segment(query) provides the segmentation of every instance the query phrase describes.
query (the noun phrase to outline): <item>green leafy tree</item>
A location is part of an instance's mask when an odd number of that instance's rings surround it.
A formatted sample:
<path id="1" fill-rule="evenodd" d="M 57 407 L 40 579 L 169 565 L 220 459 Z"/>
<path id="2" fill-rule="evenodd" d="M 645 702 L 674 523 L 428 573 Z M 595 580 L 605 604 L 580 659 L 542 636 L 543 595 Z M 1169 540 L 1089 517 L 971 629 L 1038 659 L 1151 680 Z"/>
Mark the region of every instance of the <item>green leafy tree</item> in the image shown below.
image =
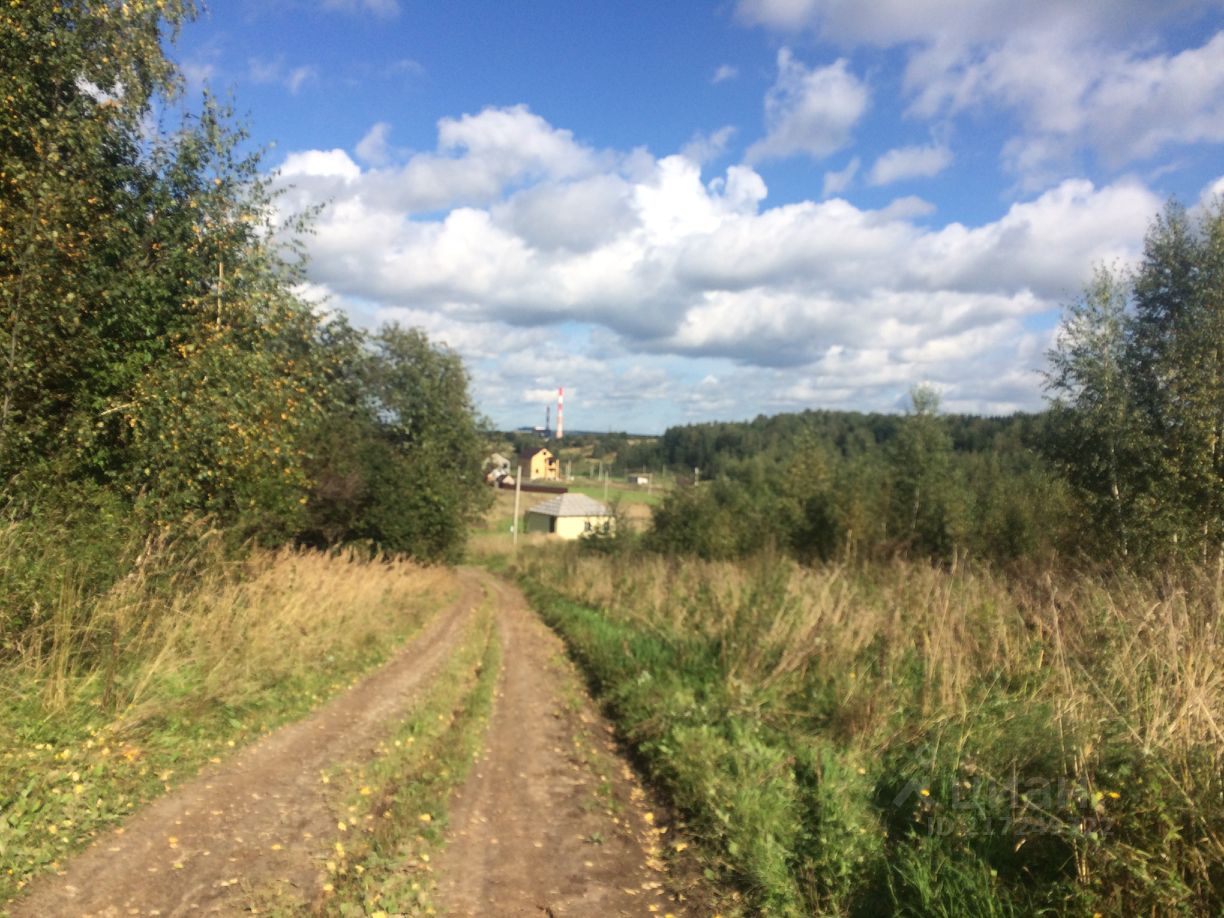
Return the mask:
<path id="1" fill-rule="evenodd" d="M 382 491 L 399 493 L 398 511 L 389 504 L 372 509 L 373 519 L 392 547 L 407 549 L 427 557 L 454 558 L 462 551 L 467 524 L 486 508 L 487 496 L 482 479 L 483 443 L 478 418 L 470 399 L 467 373 L 458 355 L 447 348 L 433 345 L 419 329 L 404 329 L 391 324 L 374 336 L 369 385 L 387 439 L 397 453 L 396 480 L 385 482 Z"/>
<path id="2" fill-rule="evenodd" d="M 325 345 L 333 372 L 330 406 L 310 436 L 307 469 L 313 481 L 306 540 L 317 544 L 356 539 L 368 540 L 385 549 L 408 552 L 428 560 L 454 560 L 461 556 L 469 523 L 487 507 L 488 495 L 482 478 L 483 442 L 479 420 L 470 399 L 466 370 L 456 353 L 431 343 L 423 332 L 391 325 L 370 337 L 334 321 L 326 331 Z"/>
<path id="3" fill-rule="evenodd" d="M 118 461 L 114 476 L 161 519 L 204 513 L 268 541 L 284 541 L 301 525 L 308 481 L 302 437 L 329 400 L 325 353 L 319 346 L 319 319 L 291 291 L 301 275 L 299 262 L 278 245 L 268 181 L 259 174 L 259 157 L 235 155 L 245 136 L 227 127 L 228 113 L 207 99 L 203 111 L 153 156 L 153 177 L 144 207 L 156 257 L 133 273 L 136 289 L 129 292 L 144 326 L 123 328 L 115 337 L 124 343 L 130 359 L 111 366 L 111 386 L 122 400 L 119 435 L 103 444 L 116 446 Z"/>
<path id="4" fill-rule="evenodd" d="M 1065 308 L 1055 348 L 1050 353 L 1047 385 L 1054 393 L 1055 436 L 1051 448 L 1062 463 L 1096 527 L 1097 534 L 1107 533 L 1125 556 L 1153 510 L 1145 504 L 1144 480 L 1150 447 L 1136 411 L 1134 385 L 1127 356 L 1129 329 L 1129 279 L 1123 274 L 1100 267 L 1081 297 Z"/>
<path id="5" fill-rule="evenodd" d="M 5 4 L 0 13 L 0 249 L 0 481 L 6 481 L 29 461 L 51 454 L 63 437 L 66 419 L 82 407 L 102 359 L 105 319 L 118 301 L 116 284 L 130 265 L 145 214 L 133 202 L 133 190 L 141 185 L 141 124 L 155 95 L 173 95 L 176 71 L 163 53 L 163 41 L 194 13 L 194 4 L 176 1 L 123 3 L 34 1 Z"/>
<path id="6" fill-rule="evenodd" d="M 835 556 L 844 543 L 846 537 L 843 518 L 839 510 L 833 487 L 834 468 L 824 444 L 808 432 L 799 436 L 794 453 L 787 464 L 780 483 L 784 496 L 783 505 L 787 508 L 792 521 L 789 527 L 791 548 L 803 560 L 827 560 Z"/>
<path id="7" fill-rule="evenodd" d="M 959 541 L 961 520 L 953 476 L 951 439 L 945 423 L 938 413 L 939 397 L 935 390 L 927 386 L 917 386 L 911 392 L 911 409 L 900 428 L 889 452 L 892 475 L 890 514 L 890 532 L 895 539 L 912 550 L 943 556 L 950 554 Z"/>
<path id="8" fill-rule="evenodd" d="M 36 611 L 71 593 L 87 600 L 125 572 L 152 539 L 192 544 L 203 520 L 234 544 L 368 539 L 430 559 L 457 558 L 467 523 L 480 507 L 479 444 L 463 366 L 452 352 L 432 346 L 421 333 L 390 329 L 371 339 L 338 321 L 326 321 L 293 293 L 302 277 L 298 221 L 279 216 L 269 182 L 228 109 L 207 98 L 168 132 L 153 117 L 176 97 L 178 76 L 164 49 L 196 7 L 185 0 L 23 0 L 0 5 L 0 470 L 0 512 L 12 552 L 0 575 L 0 630 L 17 635 L 37 620 Z"/>
<path id="9" fill-rule="evenodd" d="M 0 137 L 0 299 L 5 336 L 0 345 L 0 482 L 9 514 L 20 516 L 75 481 L 116 489 L 151 520 L 162 523 L 201 515 L 269 540 L 285 539 L 299 525 L 306 483 L 299 438 L 306 418 L 321 409 L 324 381 L 317 363 L 317 318 L 290 293 L 301 272 L 294 254 L 279 242 L 268 181 L 259 174 L 259 158 L 238 153 L 246 137 L 229 126 L 233 116 L 210 99 L 174 133 L 149 135 L 147 124 L 155 101 L 174 98 L 178 74 L 163 52 L 164 43 L 195 10 L 190 2 L 20 3 L 1 10 L 0 96 L 7 108 Z"/>
<path id="10" fill-rule="evenodd" d="M 1182 207 L 1172 203 L 1155 220 L 1146 240 L 1143 260 L 1131 277 L 1101 271 L 1080 300 L 1068 307 L 1051 360 L 1049 383 L 1064 436 L 1059 455 L 1104 540 L 1117 543 L 1119 550 L 1153 560 L 1179 556 L 1203 559 L 1220 557 L 1224 541 L 1224 303 L 1224 201 L 1207 206 L 1196 226 Z"/>
<path id="11" fill-rule="evenodd" d="M 1157 536 L 1169 539 L 1201 556 L 1218 553 L 1224 538 L 1224 324 L 1224 199 L 1206 208 L 1196 227 L 1179 205 L 1172 204 L 1156 220 L 1147 237 L 1144 258 L 1134 280 L 1134 315 L 1128 338 L 1128 353 L 1136 404 L 1149 442 L 1156 445 L 1148 479 L 1143 482 L 1153 502 L 1162 509 Z"/>
<path id="12" fill-rule="evenodd" d="M 751 556 L 769 548 L 784 547 L 789 541 L 786 511 L 780 504 L 776 490 L 758 481 L 737 481 L 725 476 L 704 484 L 679 488 L 669 493 L 654 511 L 652 527 L 646 539 L 647 546 L 663 553 L 690 554 L 709 560 L 727 560 Z"/>

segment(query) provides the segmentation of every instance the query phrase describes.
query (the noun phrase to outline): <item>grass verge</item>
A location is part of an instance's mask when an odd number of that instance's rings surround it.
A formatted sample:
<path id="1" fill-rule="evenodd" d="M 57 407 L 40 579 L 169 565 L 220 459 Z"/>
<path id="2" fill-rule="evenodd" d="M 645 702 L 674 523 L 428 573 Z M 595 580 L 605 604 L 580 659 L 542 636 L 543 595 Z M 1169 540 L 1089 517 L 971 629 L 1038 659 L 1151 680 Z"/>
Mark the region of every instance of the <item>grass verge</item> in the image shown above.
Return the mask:
<path id="1" fill-rule="evenodd" d="M 941 569 L 915 563 L 809 570 L 772 558 L 739 565 L 556 549 L 522 556 L 525 585 L 535 608 L 562 634 L 652 778 L 672 799 L 705 852 L 707 877 L 741 892 L 750 915 L 848 915 L 1217 914 L 1224 904 L 1224 636 L 1224 579 L 1212 570 L 1157 584 L 1119 575 L 1001 577 L 982 568 Z"/>
<path id="2" fill-rule="evenodd" d="M 0 662 L 0 695 L 12 700 L 0 709 L 0 901 L 11 899 L 38 873 L 58 869 L 63 860 L 141 805 L 252 739 L 311 710 L 383 661 L 457 592 L 451 572 L 347 555 L 282 552 L 258 554 L 243 564 L 177 565 L 173 558 L 151 558 L 94 602 L 85 604 L 69 591 L 58 606 L 44 612 L 46 635 Z"/>

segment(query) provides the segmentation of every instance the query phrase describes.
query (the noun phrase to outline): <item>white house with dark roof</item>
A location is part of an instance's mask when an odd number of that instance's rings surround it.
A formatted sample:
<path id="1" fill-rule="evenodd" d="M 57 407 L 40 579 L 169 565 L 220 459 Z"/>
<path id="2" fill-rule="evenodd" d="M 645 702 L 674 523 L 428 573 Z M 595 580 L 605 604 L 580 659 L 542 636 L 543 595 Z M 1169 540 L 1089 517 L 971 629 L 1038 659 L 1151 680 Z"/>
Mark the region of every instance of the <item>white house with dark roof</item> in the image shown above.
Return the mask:
<path id="1" fill-rule="evenodd" d="M 526 513 L 524 531 L 530 533 L 548 533 L 567 539 L 575 539 L 588 534 L 610 532 L 614 524 L 612 514 L 605 505 L 584 494 L 572 492 L 558 495 L 532 507 Z"/>

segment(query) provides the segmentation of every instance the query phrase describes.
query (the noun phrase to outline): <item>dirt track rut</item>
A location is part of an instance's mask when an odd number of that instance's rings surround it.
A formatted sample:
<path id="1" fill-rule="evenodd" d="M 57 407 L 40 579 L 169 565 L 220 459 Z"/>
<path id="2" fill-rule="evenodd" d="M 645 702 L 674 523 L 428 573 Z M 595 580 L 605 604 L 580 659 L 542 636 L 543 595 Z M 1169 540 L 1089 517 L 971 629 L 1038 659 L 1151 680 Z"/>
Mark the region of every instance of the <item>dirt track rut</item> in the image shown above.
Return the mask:
<path id="1" fill-rule="evenodd" d="M 562 642 L 527 607 L 519 591 L 498 580 L 491 583 L 497 604 L 504 663 L 484 751 L 451 808 L 449 843 L 437 861 L 438 892 L 446 914 L 457 916 L 534 916 L 610 918 L 625 915 L 650 915 L 651 908 L 680 913 L 664 894 L 659 857 L 660 835 L 633 775 L 613 746 L 608 727 L 593 709 L 564 653 Z"/>
<path id="2" fill-rule="evenodd" d="M 335 825 L 322 772 L 342 763 L 370 759 L 376 744 L 422 695 L 456 649 L 475 608 L 492 595 L 503 661 L 483 751 L 451 805 L 447 845 L 435 862 L 436 892 L 444 913 L 458 916 L 583 918 L 682 913 L 663 891 L 662 834 L 631 771 L 615 750 L 610 730 L 587 697 L 559 639 L 528 608 L 519 590 L 481 570 L 460 570 L 461 596 L 387 665 L 300 722 L 281 728 L 150 805 L 69 862 L 63 874 L 43 878 L 9 908 L 19 917 L 249 914 L 263 891 L 276 886 L 317 913 L 330 913 L 336 904 L 324 896 L 317 851 Z"/>
<path id="3" fill-rule="evenodd" d="M 390 663 L 301 721 L 276 730 L 222 764 L 205 768 L 198 776 L 134 815 L 123 827 L 108 834 L 68 863 L 64 875 L 44 877 L 10 908 L 14 917 L 232 914 L 241 910 L 250 889 L 273 879 L 290 884 L 306 900 L 318 895 L 318 866 L 314 859 L 319 840 L 334 827 L 320 773 L 337 763 L 369 756 L 371 745 L 386 732 L 388 721 L 407 707 L 454 650 L 468 617 L 484 596 L 478 576 L 463 571 L 459 600 L 432 620 Z"/>

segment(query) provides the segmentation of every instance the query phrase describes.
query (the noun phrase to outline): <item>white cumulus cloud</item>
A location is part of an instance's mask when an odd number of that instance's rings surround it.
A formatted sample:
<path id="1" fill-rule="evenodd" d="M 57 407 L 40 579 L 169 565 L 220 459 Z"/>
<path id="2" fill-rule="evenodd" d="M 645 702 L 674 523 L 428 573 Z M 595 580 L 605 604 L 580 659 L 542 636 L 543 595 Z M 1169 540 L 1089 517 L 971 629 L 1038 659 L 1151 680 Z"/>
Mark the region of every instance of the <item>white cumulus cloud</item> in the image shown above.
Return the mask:
<path id="1" fill-rule="evenodd" d="M 1185 24 L 1221 9 L 1220 0 L 1181 0 L 1171 3 L 1151 3 L 1146 0 L 1038 0 L 1020 5 L 1006 0 L 983 0 L 967 6 L 956 0 L 887 0 L 858 5 L 837 0 L 740 0 L 736 8 L 742 20 L 787 34 L 807 31 L 844 48 L 899 48 L 905 59 L 904 87 L 912 116 L 938 120 L 987 109 L 1012 113 L 1018 128 L 1000 152 L 1001 160 L 1028 188 L 1045 186 L 1066 175 L 1077 151 L 1089 150 L 1116 169 L 1178 145 L 1224 142 L 1224 32 L 1209 27 L 1200 32 L 1201 42 L 1174 52 L 1160 48 L 1160 27 L 1168 23 Z"/>
<path id="2" fill-rule="evenodd" d="M 286 158 L 279 171 L 282 177 L 299 179 L 310 178 L 338 179 L 344 182 L 353 182 L 362 176 L 361 168 L 343 150 L 334 149 L 327 151 L 313 150 L 290 153 Z"/>
<path id="3" fill-rule="evenodd" d="M 881 186 L 908 179 L 931 177 L 938 174 L 951 165 L 953 158 L 951 151 L 943 146 L 933 145 L 894 148 L 881 155 L 873 165 L 868 178 L 869 183 L 874 186 Z"/>
<path id="4" fill-rule="evenodd" d="M 596 151 L 520 106 L 440 121 L 437 150 L 414 155 L 399 166 L 362 165 L 343 150 L 303 150 L 288 155 L 281 169 L 289 211 L 328 201 L 309 240 L 311 291 L 332 293 L 332 303 L 366 322 L 390 319 L 423 326 L 470 360 L 477 393 L 487 412 L 509 412 L 524 389 L 582 384 L 588 409 L 631 414 L 634 386 L 644 386 L 691 417 L 777 411 L 817 404 L 891 409 L 919 379 L 940 384 L 950 405 L 978 411 L 1034 407 L 1041 402 L 1036 375 L 1058 305 L 1076 294 L 1098 262 L 1136 258 L 1149 220 L 1163 202 L 1134 178 L 1101 185 L 1071 179 L 1010 207 L 1000 218 L 977 225 L 926 225 L 933 208 L 920 198 L 901 197 L 879 208 L 862 208 L 840 198 L 769 205 L 767 183 L 753 167 L 742 164 L 707 173 L 692 155 L 653 156 L 643 151 Z"/>
<path id="5" fill-rule="evenodd" d="M 853 129 L 869 105 L 869 92 L 865 84 L 849 72 L 847 60 L 841 59 L 825 67 L 809 69 L 784 47 L 777 56 L 778 76 L 765 98 L 766 136 L 752 145 L 746 154 L 749 162 L 784 158 L 800 154 L 821 159 L 845 147 L 850 141 Z"/>

